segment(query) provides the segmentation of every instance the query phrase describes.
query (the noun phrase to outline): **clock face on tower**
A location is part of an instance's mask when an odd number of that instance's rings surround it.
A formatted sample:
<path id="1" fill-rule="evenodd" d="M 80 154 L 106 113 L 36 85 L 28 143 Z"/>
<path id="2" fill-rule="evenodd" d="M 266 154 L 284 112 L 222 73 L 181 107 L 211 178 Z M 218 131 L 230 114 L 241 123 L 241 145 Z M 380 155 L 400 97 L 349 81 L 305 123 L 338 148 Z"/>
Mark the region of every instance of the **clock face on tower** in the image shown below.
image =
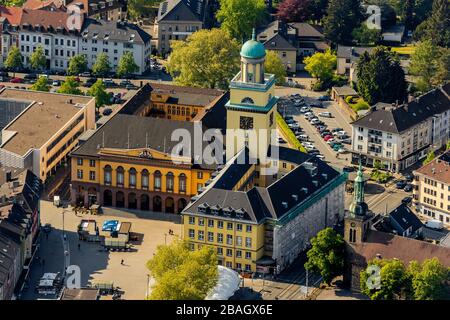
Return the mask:
<path id="1" fill-rule="evenodd" d="M 246 130 L 250 130 L 253 129 L 253 119 L 252 117 L 240 116 L 240 129 Z"/>

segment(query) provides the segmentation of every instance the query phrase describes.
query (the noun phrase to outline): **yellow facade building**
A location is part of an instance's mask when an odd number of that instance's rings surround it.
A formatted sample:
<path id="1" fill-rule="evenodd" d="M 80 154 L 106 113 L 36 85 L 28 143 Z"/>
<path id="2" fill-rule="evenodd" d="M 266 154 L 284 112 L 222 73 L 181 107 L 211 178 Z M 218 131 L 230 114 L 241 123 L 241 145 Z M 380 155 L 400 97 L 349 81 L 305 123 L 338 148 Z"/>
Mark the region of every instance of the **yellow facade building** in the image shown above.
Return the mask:
<path id="1" fill-rule="evenodd" d="M 94 204 L 147 211 L 178 213 L 186 206 L 192 196 L 204 187 L 214 168 L 205 164 L 196 164 L 190 156 L 173 156 L 172 152 L 177 142 L 171 141 L 170 136 L 175 129 L 182 128 L 193 134 L 194 123 L 118 114 L 95 132 L 87 141 L 72 152 L 71 192 L 72 204 L 88 206 Z"/>
<path id="2" fill-rule="evenodd" d="M 279 272 L 292 262 L 308 245 L 309 241 L 320 230 L 337 222 L 344 212 L 344 192 L 345 174 L 341 174 L 315 157 L 296 150 L 277 146 L 275 114 L 277 98 L 274 94 L 275 75 L 264 73 L 265 50 L 263 44 L 257 42 L 253 34 L 253 39 L 246 42 L 241 49 L 241 70 L 230 82 L 230 100 L 225 104 L 226 112 L 226 164 L 213 172 L 205 188 L 196 195 L 182 212 L 183 218 L 183 235 L 193 251 L 205 245 L 211 246 L 216 250 L 219 264 L 247 274 L 258 272 L 265 273 Z"/>

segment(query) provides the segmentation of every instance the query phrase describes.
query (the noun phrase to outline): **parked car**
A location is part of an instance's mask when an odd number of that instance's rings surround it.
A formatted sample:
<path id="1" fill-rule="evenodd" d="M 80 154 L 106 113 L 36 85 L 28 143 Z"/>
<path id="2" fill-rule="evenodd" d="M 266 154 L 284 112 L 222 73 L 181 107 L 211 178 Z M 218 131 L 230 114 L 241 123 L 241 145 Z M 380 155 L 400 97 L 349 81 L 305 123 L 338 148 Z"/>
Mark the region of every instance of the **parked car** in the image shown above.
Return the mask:
<path id="1" fill-rule="evenodd" d="M 110 115 L 113 111 L 111 108 L 105 108 L 102 113 L 105 117 L 106 116 Z"/>
<path id="2" fill-rule="evenodd" d="M 319 124 L 321 122 L 317 119 L 314 118 L 310 120 L 310 122 L 312 125 L 317 124 Z"/>
<path id="3" fill-rule="evenodd" d="M 61 81 L 59 80 L 53 80 L 52 85 L 53 86 L 60 86 L 61 85 Z"/>
<path id="4" fill-rule="evenodd" d="M 344 129 L 342 128 L 335 128 L 331 130 L 333 131 L 331 132 L 335 132 L 344 131 Z"/>
<path id="5" fill-rule="evenodd" d="M 97 78 L 88 78 L 84 84 L 82 85 L 85 87 L 91 87 L 97 80 Z"/>
<path id="6" fill-rule="evenodd" d="M 299 134 L 301 135 L 297 135 L 296 138 L 301 141 L 305 141 L 305 142 L 309 140 L 309 137 L 308 136 L 304 134 Z"/>
<path id="7" fill-rule="evenodd" d="M 311 108 L 312 107 L 319 108 L 323 108 L 323 106 L 322 102 L 318 101 L 314 101 L 310 103 Z"/>
<path id="8" fill-rule="evenodd" d="M 406 205 L 408 205 L 412 202 L 412 198 L 410 197 L 407 197 L 403 198 L 401 202 Z"/>
<path id="9" fill-rule="evenodd" d="M 84 73 L 80 73 L 79 76 L 82 77 L 91 77 L 91 73 L 89 72 L 82 72 Z"/>
<path id="10" fill-rule="evenodd" d="M 333 139 L 333 136 L 329 135 L 327 135 L 323 137 L 324 141 L 330 141 L 328 140 Z"/>
<path id="11" fill-rule="evenodd" d="M 350 145 L 352 143 L 351 139 L 341 139 L 340 142 L 346 144 Z"/>
<path id="12" fill-rule="evenodd" d="M 320 112 L 318 115 L 318 116 L 323 117 L 325 117 L 332 118 L 333 116 L 331 112 Z"/>
<path id="13" fill-rule="evenodd" d="M 15 77 L 11 79 L 10 82 L 13 83 L 24 83 L 24 79 L 17 77 Z"/>
<path id="14" fill-rule="evenodd" d="M 124 80 L 120 81 L 119 86 L 124 87 L 125 87 L 130 84 L 132 84 L 131 81 L 126 79 L 127 80 Z"/>
<path id="15" fill-rule="evenodd" d="M 124 87 L 128 90 L 135 90 L 139 88 L 139 87 L 131 83 L 127 85 Z"/>
<path id="16" fill-rule="evenodd" d="M 330 101 L 331 99 L 331 97 L 327 95 L 323 95 L 319 97 L 318 100 L 321 101 Z"/>
<path id="17" fill-rule="evenodd" d="M 355 168 L 351 166 L 345 166 L 343 169 L 344 172 L 348 172 L 348 173 L 350 172 L 354 172 L 355 170 Z"/>
<path id="18" fill-rule="evenodd" d="M 310 108 L 308 107 L 301 107 L 300 111 L 301 113 L 305 113 L 310 111 Z"/>
<path id="19" fill-rule="evenodd" d="M 412 184 L 408 184 L 404 187 L 404 191 L 406 192 L 410 192 L 414 189 L 413 188 Z"/>
<path id="20" fill-rule="evenodd" d="M 324 160 L 325 158 L 326 157 L 320 154 L 317 154 L 316 157 L 321 160 Z"/>
<path id="21" fill-rule="evenodd" d="M 320 133 L 320 134 L 322 138 L 323 138 L 328 135 L 332 136 L 331 132 L 327 130 L 324 131 Z"/>
<path id="22" fill-rule="evenodd" d="M 409 182 L 412 182 L 414 179 L 414 175 L 412 173 L 408 173 L 404 175 L 405 179 Z"/>
<path id="23" fill-rule="evenodd" d="M 105 79 L 104 78 L 103 83 L 106 88 L 110 88 L 117 87 L 117 84 L 111 79 Z"/>
<path id="24" fill-rule="evenodd" d="M 397 181 L 396 184 L 396 188 L 399 189 L 404 189 L 406 185 L 407 184 L 405 180 L 399 180 L 401 181 Z"/>

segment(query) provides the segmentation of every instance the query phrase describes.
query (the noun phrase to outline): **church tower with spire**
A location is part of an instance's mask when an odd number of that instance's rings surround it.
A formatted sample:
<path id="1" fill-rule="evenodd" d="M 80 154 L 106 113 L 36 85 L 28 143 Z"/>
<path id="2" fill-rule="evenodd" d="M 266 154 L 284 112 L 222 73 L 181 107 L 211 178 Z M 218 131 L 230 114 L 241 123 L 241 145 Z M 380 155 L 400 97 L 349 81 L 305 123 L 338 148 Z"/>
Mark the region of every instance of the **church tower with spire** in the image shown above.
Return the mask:
<path id="1" fill-rule="evenodd" d="M 373 217 L 364 200 L 364 188 L 365 182 L 360 158 L 358 171 L 354 183 L 353 200 L 346 215 L 344 223 L 344 239 L 349 243 L 359 243 L 364 241 L 367 233 L 370 228 L 370 219 Z"/>
<path id="2" fill-rule="evenodd" d="M 253 31 L 252 38 L 244 43 L 240 51 L 241 61 L 240 72 L 230 81 L 230 99 L 226 105 L 227 115 L 226 150 L 226 155 L 227 161 L 233 157 L 246 146 L 249 150 L 249 154 L 252 159 L 256 159 L 261 163 L 265 163 L 269 147 L 271 143 L 271 135 L 276 133 L 276 119 L 275 114 L 276 110 L 277 98 L 274 94 L 275 88 L 275 76 L 264 72 L 264 65 L 266 53 L 264 45 L 256 40 L 256 34 L 254 29 Z"/>

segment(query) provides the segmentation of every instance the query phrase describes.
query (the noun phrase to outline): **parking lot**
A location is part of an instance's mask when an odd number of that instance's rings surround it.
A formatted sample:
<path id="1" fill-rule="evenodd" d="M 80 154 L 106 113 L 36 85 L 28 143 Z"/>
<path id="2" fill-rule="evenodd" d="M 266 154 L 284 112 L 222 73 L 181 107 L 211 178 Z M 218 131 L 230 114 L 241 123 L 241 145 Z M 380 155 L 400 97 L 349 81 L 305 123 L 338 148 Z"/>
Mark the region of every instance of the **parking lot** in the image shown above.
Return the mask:
<path id="1" fill-rule="evenodd" d="M 350 160 L 349 150 L 351 149 L 351 130 L 350 119 L 345 115 L 340 112 L 339 107 L 334 101 L 318 101 L 323 99 L 318 99 L 322 96 L 318 93 L 300 89 L 291 89 L 283 91 L 279 90 L 278 94 L 282 93 L 278 105 L 278 111 L 285 119 L 300 141 L 310 153 L 314 154 L 321 159 L 339 167 L 343 167 L 349 164 Z"/>
<path id="2" fill-rule="evenodd" d="M 50 223 L 52 227 L 48 237 L 42 232 L 40 246 L 37 255 L 40 259 L 35 259 L 30 270 L 30 279 L 28 287 L 22 294 L 22 299 L 32 300 L 39 299 L 54 299 L 54 297 L 38 295 L 34 290 L 42 275 L 49 272 L 64 272 L 63 224 L 67 240 L 67 251 L 66 264 L 79 266 L 81 273 L 81 286 L 84 287 L 90 283 L 101 281 L 113 282 L 114 286 L 120 287 L 124 292 L 123 299 L 144 299 L 147 292 L 148 274 L 146 263 L 153 255 L 158 245 L 169 243 L 176 237 L 181 235 L 182 225 L 166 214 L 161 220 L 156 217 L 141 217 L 129 212 L 107 208 L 105 213 L 101 215 L 77 215 L 70 209 L 63 215 L 64 209 L 55 207 L 51 202 L 41 201 L 41 224 Z M 98 225 L 102 225 L 105 220 L 118 220 L 122 222 L 132 222 L 131 231 L 139 237 L 138 241 L 132 242 L 133 247 L 131 252 L 112 252 L 103 250 L 99 243 L 92 243 L 78 240 L 77 227 L 82 219 L 95 219 Z M 174 235 L 169 234 L 169 229 L 174 230 Z M 180 216 L 173 216 L 174 219 Z"/>

